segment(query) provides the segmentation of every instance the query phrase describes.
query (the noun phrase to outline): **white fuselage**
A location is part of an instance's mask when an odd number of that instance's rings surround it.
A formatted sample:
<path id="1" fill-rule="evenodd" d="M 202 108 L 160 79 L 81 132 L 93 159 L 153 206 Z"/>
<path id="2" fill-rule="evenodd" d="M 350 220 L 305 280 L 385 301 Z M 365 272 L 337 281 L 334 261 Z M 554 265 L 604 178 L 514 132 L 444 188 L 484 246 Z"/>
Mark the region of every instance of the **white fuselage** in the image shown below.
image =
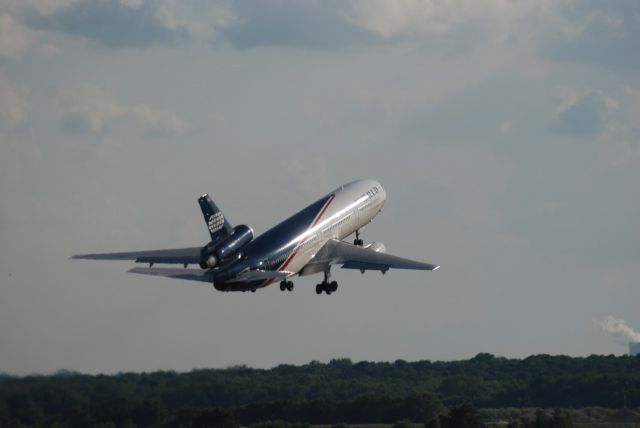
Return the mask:
<path id="1" fill-rule="evenodd" d="M 314 257 L 317 252 L 331 239 L 341 240 L 354 233 L 368 223 L 381 211 L 386 199 L 386 192 L 379 182 L 369 179 L 352 181 L 336 189 L 330 193 L 330 198 L 311 226 L 302 234 L 296 238 L 297 245 L 288 263 L 284 264 L 279 270 L 290 272 L 294 275 L 304 268 Z"/>

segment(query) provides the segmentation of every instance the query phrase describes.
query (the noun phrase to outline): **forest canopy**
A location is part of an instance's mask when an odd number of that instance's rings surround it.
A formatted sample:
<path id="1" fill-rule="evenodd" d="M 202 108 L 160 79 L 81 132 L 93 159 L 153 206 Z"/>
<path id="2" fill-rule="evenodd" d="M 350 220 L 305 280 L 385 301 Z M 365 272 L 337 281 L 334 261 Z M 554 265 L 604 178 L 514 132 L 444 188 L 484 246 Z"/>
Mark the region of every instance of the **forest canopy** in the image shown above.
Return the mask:
<path id="1" fill-rule="evenodd" d="M 47 425 L 58 422 L 74 426 L 90 426 L 107 421 L 119 424 L 129 421 L 136 426 L 156 426 L 162 421 L 192 420 L 205 411 L 229 411 L 242 424 L 278 419 L 322 423 L 348 422 L 352 423 L 393 422 L 404 418 L 423 422 L 453 407 L 468 404 L 478 408 L 539 407 L 543 408 L 622 407 L 625 398 L 629 407 L 640 406 L 640 357 L 593 356 L 577 358 L 562 356 L 537 355 L 522 359 L 509 359 L 486 354 L 479 354 L 470 360 L 447 362 L 416 361 L 372 362 L 335 359 L 326 364 L 314 361 L 300 366 L 282 365 L 269 369 L 257 369 L 241 366 L 219 369 L 194 370 L 186 373 L 163 371 L 147 373 L 123 373 L 112 375 L 91 375 L 62 371 L 56 374 L 19 377 L 7 375 L 0 376 L 0 426 L 10 426 L 18 421 L 26 425 Z"/>

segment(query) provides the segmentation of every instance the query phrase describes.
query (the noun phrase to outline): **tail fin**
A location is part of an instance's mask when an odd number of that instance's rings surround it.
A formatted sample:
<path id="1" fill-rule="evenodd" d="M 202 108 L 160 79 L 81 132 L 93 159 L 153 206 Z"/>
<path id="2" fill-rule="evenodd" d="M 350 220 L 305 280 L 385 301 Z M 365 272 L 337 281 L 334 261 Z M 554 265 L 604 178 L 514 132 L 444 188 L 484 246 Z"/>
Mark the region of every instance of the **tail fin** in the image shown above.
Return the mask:
<path id="1" fill-rule="evenodd" d="M 213 201 L 209 195 L 205 193 L 198 200 L 200 206 L 204 217 L 205 222 L 209 231 L 212 241 L 215 242 L 225 238 L 232 232 L 232 227 L 231 225 Z"/>

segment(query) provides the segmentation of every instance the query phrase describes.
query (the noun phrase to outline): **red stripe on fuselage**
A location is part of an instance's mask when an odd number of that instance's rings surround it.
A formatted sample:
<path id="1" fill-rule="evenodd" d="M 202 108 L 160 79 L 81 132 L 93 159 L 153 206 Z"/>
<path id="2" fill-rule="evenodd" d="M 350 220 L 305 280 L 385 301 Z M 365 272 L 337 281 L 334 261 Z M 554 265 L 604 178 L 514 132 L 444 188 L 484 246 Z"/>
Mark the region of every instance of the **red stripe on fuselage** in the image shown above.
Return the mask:
<path id="1" fill-rule="evenodd" d="M 321 219 L 328 207 L 331 203 L 335 197 L 335 194 L 332 194 L 318 214 L 312 223 L 310 227 L 315 226 Z M 280 271 L 285 269 L 298 252 L 300 245 L 298 245 L 291 254 L 283 263 L 277 270 Z"/>
<path id="2" fill-rule="evenodd" d="M 335 198 L 335 194 L 331 194 L 330 198 L 329 198 L 320 211 L 312 223 L 310 227 L 315 226 L 321 219 L 330 204 Z M 277 271 L 281 271 L 285 269 L 296 255 L 300 247 L 300 243 L 284 262 L 278 267 Z M 265 287 L 273 283 L 274 279 L 270 279 L 260 286 Z"/>
<path id="3" fill-rule="evenodd" d="M 311 226 L 312 227 L 316 225 L 320 220 L 322 216 L 325 212 L 328 207 L 335 197 L 335 194 L 332 194 L 319 213 L 314 220 Z"/>

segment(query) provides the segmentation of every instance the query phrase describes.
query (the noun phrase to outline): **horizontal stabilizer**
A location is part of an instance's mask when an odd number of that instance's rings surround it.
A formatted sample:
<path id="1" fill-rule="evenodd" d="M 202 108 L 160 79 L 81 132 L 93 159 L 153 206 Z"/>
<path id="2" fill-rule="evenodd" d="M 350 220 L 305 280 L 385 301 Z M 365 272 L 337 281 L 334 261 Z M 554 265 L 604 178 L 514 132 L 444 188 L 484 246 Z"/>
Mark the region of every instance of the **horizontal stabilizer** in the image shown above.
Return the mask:
<path id="1" fill-rule="evenodd" d="M 129 270 L 130 273 L 134 273 L 155 276 L 165 277 L 175 279 L 179 279 L 203 282 L 213 283 L 213 274 L 210 270 L 192 269 L 168 268 L 155 268 L 137 267 Z"/>
<path id="2" fill-rule="evenodd" d="M 248 282 L 268 280 L 282 280 L 287 278 L 292 273 L 285 271 L 276 271 L 254 270 L 248 270 L 243 272 L 242 272 L 235 278 L 230 281 L 235 282 Z"/>
<path id="3" fill-rule="evenodd" d="M 143 263 L 188 264 L 198 264 L 200 261 L 200 247 L 187 247 L 189 248 L 167 249 L 142 251 L 126 252 L 82 254 L 72 256 L 72 259 L 112 260 L 132 260 L 138 263 Z"/>

